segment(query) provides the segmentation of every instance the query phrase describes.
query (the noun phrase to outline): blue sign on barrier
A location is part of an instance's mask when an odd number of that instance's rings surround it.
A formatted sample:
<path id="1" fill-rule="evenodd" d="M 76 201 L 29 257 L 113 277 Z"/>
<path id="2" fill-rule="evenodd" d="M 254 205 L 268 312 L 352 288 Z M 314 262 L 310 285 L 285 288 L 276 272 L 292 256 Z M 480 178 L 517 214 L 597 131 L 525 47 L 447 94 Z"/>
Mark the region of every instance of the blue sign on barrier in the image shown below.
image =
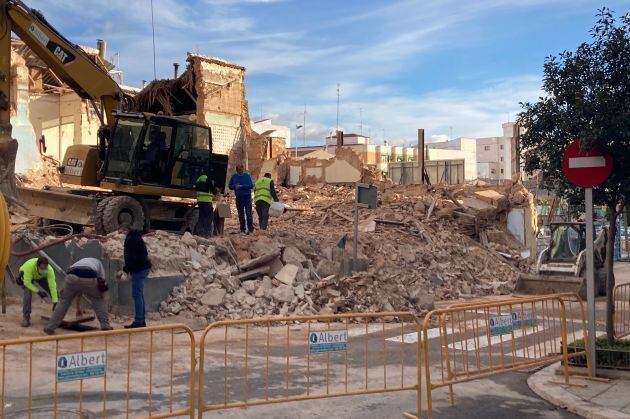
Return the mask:
<path id="1" fill-rule="evenodd" d="M 100 377 L 105 376 L 106 364 L 106 351 L 94 351 L 92 352 L 83 352 L 71 354 L 66 354 L 57 356 L 56 365 L 56 381 L 69 381 Z"/>
<path id="2" fill-rule="evenodd" d="M 309 335 L 309 347 L 310 353 L 342 352 L 347 351 L 347 331 L 343 330 L 344 331 L 331 331 L 311 332 Z"/>

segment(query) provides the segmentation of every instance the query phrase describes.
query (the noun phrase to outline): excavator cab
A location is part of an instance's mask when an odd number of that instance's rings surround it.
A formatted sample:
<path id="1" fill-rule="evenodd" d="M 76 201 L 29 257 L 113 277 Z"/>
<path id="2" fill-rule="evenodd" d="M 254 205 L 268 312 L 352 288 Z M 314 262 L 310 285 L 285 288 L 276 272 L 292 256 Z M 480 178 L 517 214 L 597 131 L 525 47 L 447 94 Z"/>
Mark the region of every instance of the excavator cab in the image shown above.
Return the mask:
<path id="1" fill-rule="evenodd" d="M 213 165 L 212 141 L 210 128 L 192 123 L 182 119 L 165 116 L 146 114 L 119 114 L 115 125 L 109 139 L 103 169 L 102 183 L 115 185 L 110 188 L 116 190 L 116 184 L 134 188 L 136 193 L 156 196 L 157 188 L 167 188 L 169 192 L 160 194 L 172 196 L 191 196 L 186 191 L 192 191 L 198 177 L 205 174 L 212 178 Z"/>
<path id="2" fill-rule="evenodd" d="M 584 223 L 551 223 L 550 228 L 551 232 L 548 257 L 548 262 L 572 263 L 576 261 L 579 255 L 586 247 L 586 227 Z"/>
<path id="3" fill-rule="evenodd" d="M 520 274 L 515 287 L 515 293 L 528 295 L 537 294 L 547 294 L 565 292 L 576 292 L 582 299 L 586 298 L 585 264 L 586 260 L 586 224 L 581 222 L 563 222 L 549 224 L 551 233 L 549 245 L 538 256 L 535 274 Z M 596 245 L 595 266 L 595 282 L 596 294 L 605 295 L 605 273 L 602 268 L 604 263 L 601 254 Z M 600 241 L 599 245 L 605 245 L 605 241 Z"/>

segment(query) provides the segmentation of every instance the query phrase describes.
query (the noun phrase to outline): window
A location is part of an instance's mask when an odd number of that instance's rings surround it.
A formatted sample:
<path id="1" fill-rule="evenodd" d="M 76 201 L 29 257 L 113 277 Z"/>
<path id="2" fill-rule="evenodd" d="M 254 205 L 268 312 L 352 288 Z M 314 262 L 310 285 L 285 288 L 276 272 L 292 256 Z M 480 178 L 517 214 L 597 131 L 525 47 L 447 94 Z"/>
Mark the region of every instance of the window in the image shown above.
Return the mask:
<path id="1" fill-rule="evenodd" d="M 500 150 L 503 150 L 504 148 L 504 146 L 502 145 L 500 145 Z"/>
<path id="2" fill-rule="evenodd" d="M 135 153 L 136 145 L 142 131 L 144 124 L 144 119 L 134 118 L 119 118 L 109 145 L 109 154 L 107 163 L 106 176 L 109 177 L 124 179 L 131 179 L 132 175 L 132 161 Z"/>
<path id="3" fill-rule="evenodd" d="M 161 125 L 151 122 L 148 126 L 140 154 L 139 175 L 143 183 L 155 183 L 159 184 L 163 183 L 169 160 L 169 153 L 173 128 L 171 126 Z"/>
<path id="4" fill-rule="evenodd" d="M 490 151 L 491 147 L 489 145 L 485 145 L 487 146 L 484 146 L 484 151 Z"/>
<path id="5" fill-rule="evenodd" d="M 502 175 L 504 173 L 504 169 L 501 169 L 500 172 Z"/>
<path id="6" fill-rule="evenodd" d="M 496 174 L 496 170 L 495 169 L 491 169 L 491 174 Z"/>
<path id="7" fill-rule="evenodd" d="M 500 157 L 500 161 L 503 162 L 504 161 L 504 157 Z"/>
<path id="8" fill-rule="evenodd" d="M 203 174 L 210 175 L 209 171 L 210 149 L 210 139 L 209 130 L 204 128 L 186 124 L 178 124 L 175 139 L 174 153 L 173 156 L 174 162 L 171 174 L 171 184 L 191 188 L 195 183 L 197 178 Z"/>

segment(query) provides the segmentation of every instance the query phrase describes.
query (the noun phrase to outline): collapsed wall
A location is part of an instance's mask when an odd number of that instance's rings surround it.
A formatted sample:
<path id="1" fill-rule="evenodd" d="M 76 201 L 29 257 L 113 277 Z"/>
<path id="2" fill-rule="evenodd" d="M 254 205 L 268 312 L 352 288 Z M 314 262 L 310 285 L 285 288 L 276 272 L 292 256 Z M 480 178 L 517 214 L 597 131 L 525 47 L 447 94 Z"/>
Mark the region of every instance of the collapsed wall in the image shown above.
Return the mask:
<path id="1" fill-rule="evenodd" d="M 359 182 L 370 182 L 374 180 L 374 174 L 362 162 L 358 154 L 350 148 L 342 147 L 338 147 L 334 156 L 318 158 L 319 157 L 298 159 L 291 158 L 284 160 L 282 164 L 278 167 L 277 173 L 278 183 L 291 186 L 299 185 L 318 184 L 349 184 Z"/>
<path id="2" fill-rule="evenodd" d="M 218 58 L 188 52 L 188 65 L 186 71 L 176 79 L 154 81 L 144 88 L 136 97 L 136 110 L 156 113 L 161 111 L 168 115 L 189 117 L 198 123 L 211 127 L 213 142 L 213 152 L 229 156 L 230 171 L 238 163 L 245 164 L 254 175 L 258 173 L 264 160 L 269 156 L 268 150 L 270 139 L 258 134 L 251 129 L 251 124 L 245 92 L 245 68 Z"/>

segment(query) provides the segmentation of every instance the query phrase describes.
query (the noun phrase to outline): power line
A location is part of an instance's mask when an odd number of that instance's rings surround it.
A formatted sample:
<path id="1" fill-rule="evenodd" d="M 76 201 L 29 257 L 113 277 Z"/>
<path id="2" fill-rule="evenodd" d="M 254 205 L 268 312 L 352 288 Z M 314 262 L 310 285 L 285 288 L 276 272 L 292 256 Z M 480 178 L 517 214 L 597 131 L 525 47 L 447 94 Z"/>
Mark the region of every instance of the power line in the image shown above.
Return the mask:
<path id="1" fill-rule="evenodd" d="M 156 63 L 156 53 L 155 34 L 154 17 L 153 0 L 150 0 L 151 16 L 152 33 L 153 53 L 153 62 L 154 76 L 154 80 L 158 79 L 157 78 Z"/>

